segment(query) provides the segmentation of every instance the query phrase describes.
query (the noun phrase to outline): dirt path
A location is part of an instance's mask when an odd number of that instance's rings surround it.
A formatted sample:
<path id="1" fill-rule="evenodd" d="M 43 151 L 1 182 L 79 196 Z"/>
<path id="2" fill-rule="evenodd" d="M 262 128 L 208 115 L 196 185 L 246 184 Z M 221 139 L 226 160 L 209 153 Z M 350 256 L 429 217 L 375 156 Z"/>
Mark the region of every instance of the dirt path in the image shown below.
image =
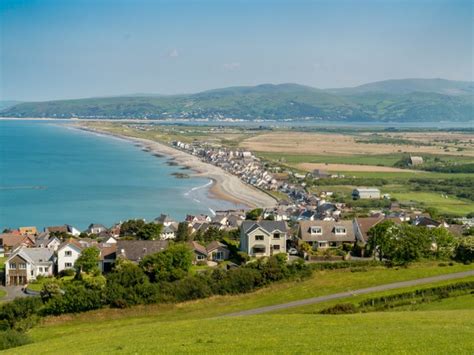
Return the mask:
<path id="1" fill-rule="evenodd" d="M 323 296 L 305 299 L 282 304 L 275 305 L 253 309 L 236 312 L 224 315 L 221 317 L 231 317 L 240 316 L 255 315 L 290 308 L 314 304 L 337 299 L 341 299 L 359 295 L 407 287 L 421 285 L 433 282 L 458 279 L 470 276 L 474 276 L 474 270 L 470 270 L 470 271 L 441 275 L 425 278 L 405 281 L 382 285 L 357 290 L 344 292 Z"/>

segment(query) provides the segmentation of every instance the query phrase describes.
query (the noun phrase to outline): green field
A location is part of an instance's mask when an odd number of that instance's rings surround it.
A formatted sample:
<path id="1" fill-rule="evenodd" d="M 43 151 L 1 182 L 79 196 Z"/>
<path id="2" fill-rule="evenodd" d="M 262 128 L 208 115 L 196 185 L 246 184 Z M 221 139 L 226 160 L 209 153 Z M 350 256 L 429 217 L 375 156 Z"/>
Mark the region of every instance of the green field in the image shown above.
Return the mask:
<path id="1" fill-rule="evenodd" d="M 436 262 L 415 264 L 405 269 L 388 269 L 376 267 L 365 272 L 352 272 L 348 270 L 331 270 L 315 272 L 311 279 L 300 282 L 288 282 L 274 285 L 250 294 L 234 296 L 220 296 L 173 305 L 155 305 L 141 306 L 123 310 L 105 309 L 72 316 L 50 317 L 43 324 L 31 330 L 30 335 L 35 343 L 10 350 L 11 354 L 74 353 L 153 353 L 160 352 L 173 353 L 200 352 L 210 353 L 297 352 L 301 353 L 320 352 L 327 353 L 402 352 L 435 353 L 440 352 L 461 354 L 468 353 L 474 347 L 474 339 L 470 335 L 474 329 L 474 312 L 468 297 L 462 295 L 459 302 L 449 299 L 439 301 L 440 311 L 431 303 L 416 312 L 401 311 L 378 313 L 367 313 L 337 316 L 312 314 L 315 309 L 302 308 L 286 309 L 283 314 L 275 313 L 256 316 L 229 318 L 213 318 L 230 312 L 300 299 L 397 281 L 473 269 L 473 266 L 459 265 L 440 267 Z M 332 301 L 317 306 L 328 306 Z M 363 296 L 358 296 L 350 301 L 355 301 Z M 462 280 L 473 280 L 473 276 Z"/>
<path id="2" fill-rule="evenodd" d="M 401 202 L 406 202 L 415 201 L 423 204 L 428 207 L 435 207 L 438 211 L 442 213 L 453 214 L 466 214 L 474 211 L 474 202 L 466 200 L 462 200 L 455 197 L 450 196 L 447 198 L 442 197 L 440 193 L 430 192 L 411 192 L 407 193 L 393 193 L 392 197 L 398 198 L 396 199 Z"/>

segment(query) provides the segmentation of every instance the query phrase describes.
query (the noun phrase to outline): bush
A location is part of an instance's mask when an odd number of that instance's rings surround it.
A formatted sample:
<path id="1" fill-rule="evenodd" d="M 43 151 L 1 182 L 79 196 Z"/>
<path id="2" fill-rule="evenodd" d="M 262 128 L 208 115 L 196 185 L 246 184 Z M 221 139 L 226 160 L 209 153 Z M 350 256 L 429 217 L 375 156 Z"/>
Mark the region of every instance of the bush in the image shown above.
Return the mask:
<path id="1" fill-rule="evenodd" d="M 38 297 L 25 297 L 23 298 L 17 298 L 1 306 L 0 311 L 0 330 L 5 330 L 9 329 L 21 332 L 23 332 L 34 326 L 39 320 L 38 314 L 42 306 L 42 300 Z"/>
<path id="2" fill-rule="evenodd" d="M 59 276 L 60 278 L 65 277 L 70 277 L 75 275 L 76 271 L 73 269 L 66 269 L 59 272 Z"/>
<path id="3" fill-rule="evenodd" d="M 58 315 L 68 313 L 78 313 L 101 308 L 103 305 L 102 291 L 91 288 L 86 288 L 82 283 L 76 283 L 66 286 L 64 294 L 58 294 L 52 297 L 46 304 L 42 313 L 45 315 Z"/>
<path id="4" fill-rule="evenodd" d="M 321 314 L 348 314 L 355 313 L 357 312 L 357 308 L 354 304 L 350 303 L 343 303 L 339 304 L 336 304 L 335 306 L 327 308 L 319 312 Z"/>
<path id="5" fill-rule="evenodd" d="M 6 330 L 4 331 L 0 331 L 0 350 L 3 350 L 24 345 L 31 343 L 31 342 L 30 338 L 26 335 L 17 331 L 13 330 Z"/>

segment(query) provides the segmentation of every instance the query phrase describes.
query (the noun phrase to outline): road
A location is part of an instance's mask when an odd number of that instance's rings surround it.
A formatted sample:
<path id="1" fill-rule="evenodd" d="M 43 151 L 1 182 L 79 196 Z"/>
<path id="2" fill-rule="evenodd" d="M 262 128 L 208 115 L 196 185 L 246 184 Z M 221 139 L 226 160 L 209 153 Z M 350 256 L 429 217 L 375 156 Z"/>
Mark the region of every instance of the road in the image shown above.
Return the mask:
<path id="1" fill-rule="evenodd" d="M 310 298 L 286 303 L 236 312 L 224 315 L 221 317 L 230 317 L 254 315 L 285 309 L 319 303 L 337 299 L 341 299 L 370 293 L 390 290 L 400 288 L 421 285 L 434 282 L 464 278 L 470 276 L 474 276 L 474 270 L 468 271 L 441 275 L 430 277 L 399 282 L 381 285 L 367 288 L 344 292 L 323 296 Z"/>

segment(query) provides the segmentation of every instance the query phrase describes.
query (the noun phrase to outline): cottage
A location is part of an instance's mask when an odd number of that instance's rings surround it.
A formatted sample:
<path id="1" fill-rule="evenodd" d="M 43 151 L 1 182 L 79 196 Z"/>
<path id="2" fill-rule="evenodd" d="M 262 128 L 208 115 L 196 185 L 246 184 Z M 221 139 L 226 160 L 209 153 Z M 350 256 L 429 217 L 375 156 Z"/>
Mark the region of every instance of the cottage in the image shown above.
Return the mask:
<path id="1" fill-rule="evenodd" d="M 115 244 L 103 244 L 99 245 L 100 254 L 99 259 L 99 268 L 102 273 L 107 273 L 111 271 L 112 271 L 117 255 L 117 245 Z"/>
<path id="2" fill-rule="evenodd" d="M 299 223 L 298 238 L 303 242 L 310 244 L 314 249 L 339 247 L 343 244 L 351 244 L 355 243 L 356 239 L 354 231 L 353 222 L 349 220 L 341 220 L 339 221 L 300 221 Z"/>
<path id="3" fill-rule="evenodd" d="M 220 242 L 216 241 L 212 241 L 206 248 L 208 256 L 208 259 L 212 261 L 222 261 L 228 259 L 230 255 L 230 252 L 226 245 Z"/>
<path id="4" fill-rule="evenodd" d="M 283 221 L 264 221 L 244 221 L 241 226 L 240 241 L 240 249 L 251 256 L 259 257 L 270 256 L 279 253 L 286 253 L 286 245 L 288 230 L 286 223 Z"/>
<path id="5" fill-rule="evenodd" d="M 175 223 L 176 223 L 169 215 L 161 214 L 160 216 L 154 219 L 154 222 L 158 224 L 162 224 L 165 227 L 167 227 Z"/>
<path id="6" fill-rule="evenodd" d="M 178 225 L 175 221 L 173 224 L 169 224 L 163 227 L 163 228 L 160 234 L 160 238 L 161 240 L 174 239 L 176 238 L 176 233 L 178 229 Z"/>
<path id="7" fill-rule="evenodd" d="M 168 246 L 168 240 L 119 240 L 116 245 L 117 252 L 116 253 L 116 257 L 126 259 L 137 263 L 142 260 L 145 256 L 159 252 L 165 250 Z"/>
<path id="8" fill-rule="evenodd" d="M 20 227 L 19 230 L 20 234 L 25 235 L 30 235 L 32 236 L 37 235 L 38 232 L 36 227 L 32 226 L 27 226 L 29 227 Z"/>
<path id="9" fill-rule="evenodd" d="M 51 249 L 55 251 L 57 250 L 61 243 L 61 242 L 58 238 L 54 236 L 52 237 L 47 234 L 43 234 L 40 236 L 36 237 L 35 242 L 35 247 L 42 248 L 46 248 Z"/>
<path id="10" fill-rule="evenodd" d="M 0 256 L 2 257 L 6 256 L 7 258 L 16 248 L 24 246 L 25 247 L 31 247 L 35 245 L 35 241 L 33 236 L 24 236 L 19 234 L 5 233 L 0 235 Z"/>
<path id="11" fill-rule="evenodd" d="M 7 286 L 25 285 L 34 280 L 39 276 L 52 276 L 54 272 L 55 257 L 53 250 L 45 248 L 31 248 L 21 247 L 16 250 L 7 260 L 5 264 L 5 282 Z"/>
<path id="12" fill-rule="evenodd" d="M 411 166 L 415 166 L 423 164 L 423 157 L 419 156 L 410 156 L 410 164 Z"/>
<path id="13" fill-rule="evenodd" d="M 207 260 L 208 256 L 207 250 L 204 246 L 199 243 L 195 241 L 188 242 L 191 249 L 194 253 L 194 259 L 193 263 L 203 262 Z"/>
<path id="14" fill-rule="evenodd" d="M 100 224 L 90 224 L 86 231 L 84 231 L 88 234 L 94 234 L 98 235 L 103 232 L 106 232 L 107 230 L 107 229 L 104 225 Z"/>
<path id="15" fill-rule="evenodd" d="M 79 257 L 83 249 L 82 245 L 77 242 L 73 240 L 71 240 L 64 243 L 62 243 L 57 252 L 57 273 L 61 272 L 67 269 L 73 269 L 76 261 Z"/>
<path id="16" fill-rule="evenodd" d="M 380 199 L 381 195 L 380 190 L 377 188 L 357 188 L 353 190 L 352 195 L 352 196 L 354 200 L 361 199 Z"/>
<path id="17" fill-rule="evenodd" d="M 360 217 L 355 218 L 353 222 L 354 226 L 354 230 L 357 241 L 366 244 L 368 240 L 369 236 L 368 235 L 368 231 L 374 226 L 384 220 L 384 216 L 380 215 L 379 216 L 362 218 Z"/>
<path id="18" fill-rule="evenodd" d="M 69 225 L 65 224 L 67 225 L 57 226 L 50 226 L 45 228 L 45 232 L 50 233 L 65 233 L 76 237 L 80 235 L 80 231 L 73 227 L 74 226 Z"/>

